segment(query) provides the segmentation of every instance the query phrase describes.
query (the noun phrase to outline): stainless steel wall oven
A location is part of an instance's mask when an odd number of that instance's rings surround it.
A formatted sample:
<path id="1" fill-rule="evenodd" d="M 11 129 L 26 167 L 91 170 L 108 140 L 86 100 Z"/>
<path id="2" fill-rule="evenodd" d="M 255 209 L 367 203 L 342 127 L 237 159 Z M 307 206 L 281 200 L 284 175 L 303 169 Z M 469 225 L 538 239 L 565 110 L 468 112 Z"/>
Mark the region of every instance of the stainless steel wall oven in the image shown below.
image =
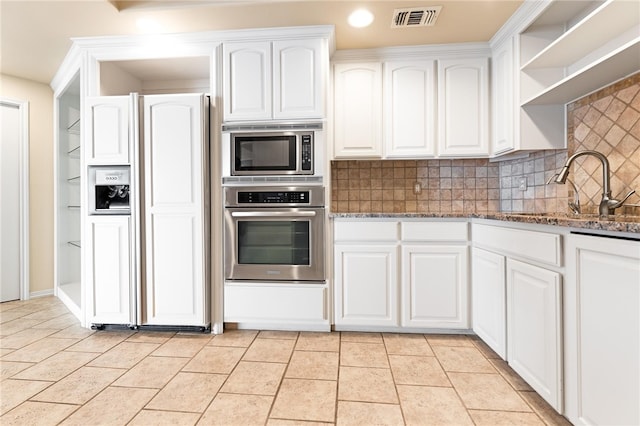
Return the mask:
<path id="1" fill-rule="evenodd" d="M 324 190 L 322 186 L 310 187 L 283 186 L 281 187 L 225 187 L 225 279 L 231 280 L 296 281 L 325 281 L 324 240 Z"/>

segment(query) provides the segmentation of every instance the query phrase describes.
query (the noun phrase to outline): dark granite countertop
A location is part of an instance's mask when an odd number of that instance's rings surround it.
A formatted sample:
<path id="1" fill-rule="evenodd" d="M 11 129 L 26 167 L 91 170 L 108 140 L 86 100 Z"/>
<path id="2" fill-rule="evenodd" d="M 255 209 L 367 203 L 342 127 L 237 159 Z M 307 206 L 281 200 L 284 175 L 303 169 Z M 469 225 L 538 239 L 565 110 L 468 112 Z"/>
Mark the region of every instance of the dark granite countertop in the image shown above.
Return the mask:
<path id="1" fill-rule="evenodd" d="M 558 226 L 591 230 L 636 233 L 640 234 L 640 216 L 614 215 L 607 218 L 602 218 L 597 215 L 589 214 L 572 215 L 559 213 L 474 213 L 470 214 L 464 213 L 335 213 L 331 212 L 329 216 L 333 218 L 441 218 L 474 218 L 498 220 L 512 222 Z"/>

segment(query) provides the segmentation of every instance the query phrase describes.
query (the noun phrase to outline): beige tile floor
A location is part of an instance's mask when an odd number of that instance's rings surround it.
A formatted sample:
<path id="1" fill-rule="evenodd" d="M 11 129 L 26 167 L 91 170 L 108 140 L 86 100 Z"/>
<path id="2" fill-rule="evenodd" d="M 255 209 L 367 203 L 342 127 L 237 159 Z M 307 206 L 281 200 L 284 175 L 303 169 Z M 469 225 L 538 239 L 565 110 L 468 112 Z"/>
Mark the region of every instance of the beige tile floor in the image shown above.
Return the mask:
<path id="1" fill-rule="evenodd" d="M 327 424 L 350 425 L 562 425 L 570 424 L 557 414 L 476 336 L 340 332 L 322 333 L 231 330 L 219 336 L 157 332 L 111 331 L 96 332 L 82 328 L 59 300 L 52 296 L 20 302 L 0 303 L 0 424 L 7 425 L 295 425 Z"/>

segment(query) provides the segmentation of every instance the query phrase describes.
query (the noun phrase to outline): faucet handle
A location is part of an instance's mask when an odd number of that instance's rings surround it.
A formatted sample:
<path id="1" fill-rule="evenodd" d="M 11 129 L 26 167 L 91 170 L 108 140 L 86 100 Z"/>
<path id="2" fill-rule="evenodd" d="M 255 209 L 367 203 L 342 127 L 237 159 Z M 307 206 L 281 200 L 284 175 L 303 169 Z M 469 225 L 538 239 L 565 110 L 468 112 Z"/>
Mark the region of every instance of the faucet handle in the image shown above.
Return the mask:
<path id="1" fill-rule="evenodd" d="M 610 208 L 614 209 L 617 208 L 621 207 L 627 200 L 630 196 L 636 193 L 636 191 L 632 190 L 621 200 L 610 200 Z"/>

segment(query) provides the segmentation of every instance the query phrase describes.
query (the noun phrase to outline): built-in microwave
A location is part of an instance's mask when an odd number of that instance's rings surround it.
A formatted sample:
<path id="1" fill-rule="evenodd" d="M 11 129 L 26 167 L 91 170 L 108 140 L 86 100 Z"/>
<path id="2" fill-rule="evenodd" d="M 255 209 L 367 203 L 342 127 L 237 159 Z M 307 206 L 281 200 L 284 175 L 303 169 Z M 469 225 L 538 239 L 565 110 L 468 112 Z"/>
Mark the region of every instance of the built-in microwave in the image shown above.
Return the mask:
<path id="1" fill-rule="evenodd" d="M 314 175 L 314 131 L 278 131 L 247 133 L 242 132 L 230 134 L 231 168 L 231 175 L 235 176 L 252 175 Z"/>

